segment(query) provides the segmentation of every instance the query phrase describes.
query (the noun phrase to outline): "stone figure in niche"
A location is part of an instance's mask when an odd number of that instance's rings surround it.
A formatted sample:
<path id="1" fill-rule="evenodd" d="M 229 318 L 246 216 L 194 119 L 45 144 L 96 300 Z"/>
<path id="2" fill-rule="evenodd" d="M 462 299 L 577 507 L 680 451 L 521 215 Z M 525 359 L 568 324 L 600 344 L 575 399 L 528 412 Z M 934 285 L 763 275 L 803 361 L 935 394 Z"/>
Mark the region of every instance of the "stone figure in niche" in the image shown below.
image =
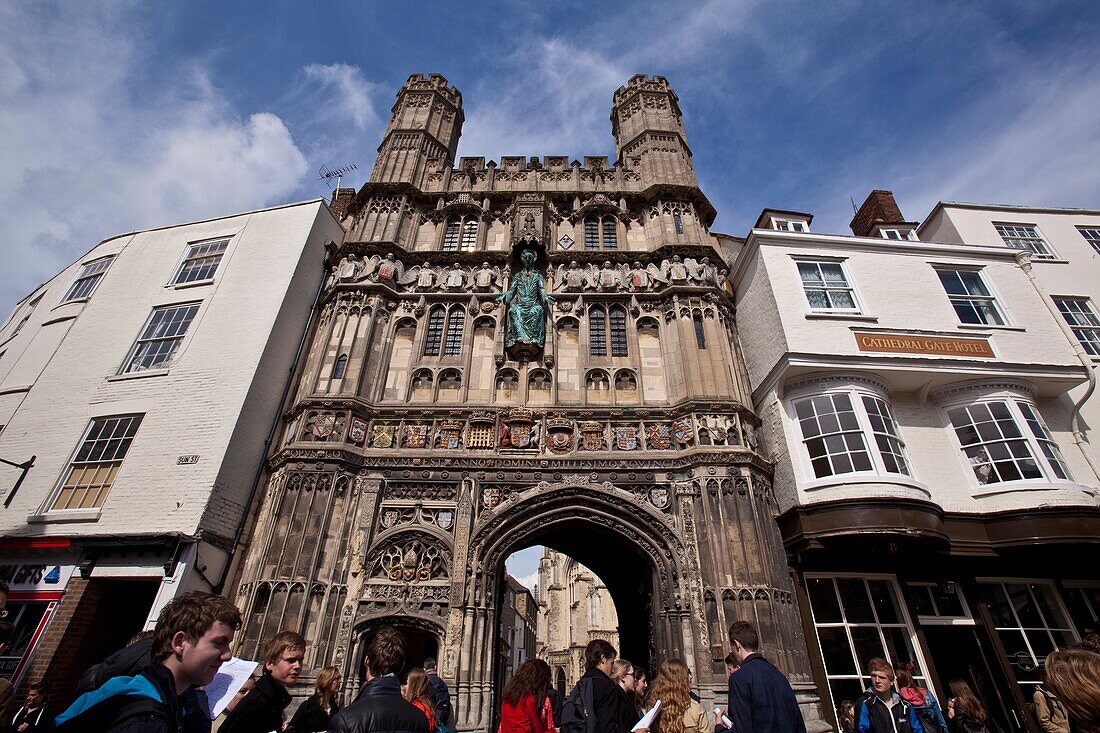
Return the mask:
<path id="1" fill-rule="evenodd" d="M 701 265 L 704 283 L 713 285 L 717 284 L 718 270 L 711 262 L 709 257 L 704 257 L 702 260 Z"/>
<path id="2" fill-rule="evenodd" d="M 693 258 L 685 258 L 684 263 L 685 268 L 688 274 L 689 280 L 700 283 L 706 283 L 705 269 L 698 261 Z"/>
<path id="3" fill-rule="evenodd" d="M 598 273 L 598 291 L 615 291 L 619 289 L 620 285 L 619 271 L 614 267 L 610 261 L 605 261 Z"/>
<path id="4" fill-rule="evenodd" d="M 465 271 L 458 262 L 452 264 L 452 268 L 445 272 L 444 289 L 451 291 L 458 290 L 462 290 L 466 288 L 466 284 L 467 276 Z"/>
<path id="5" fill-rule="evenodd" d="M 530 249 L 525 249 L 520 256 L 524 268 L 514 276 L 509 289 L 496 298 L 496 302 L 503 302 L 507 308 L 506 346 L 526 345 L 539 348 L 543 347 L 545 340 L 546 318 L 554 301 L 545 289 L 545 281 L 542 274 L 534 269 L 537 258 L 536 252 Z"/>
<path id="6" fill-rule="evenodd" d="M 579 265 L 577 261 L 570 261 L 568 268 L 564 265 L 559 266 L 556 275 L 556 279 L 558 284 L 558 288 L 570 291 L 582 291 L 585 287 L 585 272 Z"/>
<path id="7" fill-rule="evenodd" d="M 404 268 L 403 264 L 395 259 L 393 253 L 388 253 L 377 265 L 377 270 L 374 272 L 376 281 L 388 283 L 392 285 L 400 280 L 404 272 Z"/>
<path id="8" fill-rule="evenodd" d="M 478 270 L 474 273 L 473 280 L 475 289 L 479 291 L 491 290 L 500 280 L 501 276 L 500 267 L 490 267 L 488 262 L 483 262 Z"/>
<path id="9" fill-rule="evenodd" d="M 682 284 L 687 282 L 688 278 L 688 270 L 679 255 L 675 255 L 670 262 L 668 259 L 663 261 L 661 267 L 662 273 L 667 275 L 668 280 L 675 284 Z"/>

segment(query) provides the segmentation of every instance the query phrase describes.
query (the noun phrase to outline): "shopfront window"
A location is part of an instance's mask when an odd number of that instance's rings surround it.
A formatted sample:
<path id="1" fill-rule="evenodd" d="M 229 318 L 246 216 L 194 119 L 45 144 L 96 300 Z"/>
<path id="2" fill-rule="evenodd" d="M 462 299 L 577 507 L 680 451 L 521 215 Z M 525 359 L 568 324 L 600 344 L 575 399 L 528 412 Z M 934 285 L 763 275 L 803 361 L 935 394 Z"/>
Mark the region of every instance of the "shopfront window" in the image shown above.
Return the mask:
<path id="1" fill-rule="evenodd" d="M 1038 667 L 1050 652 L 1073 644 L 1078 640 L 1052 584 L 1042 582 L 1009 581 L 980 583 L 983 599 L 988 605 L 994 626 L 1016 680 L 1022 687 L 1026 698 L 1030 699 L 1035 687 L 1040 681 Z"/>
<path id="2" fill-rule="evenodd" d="M 0 677 L 15 681 L 14 678 L 27 651 L 51 605 L 51 601 L 9 600 L 6 607 L 8 614 L 6 620 L 14 624 L 15 628 L 13 638 L 0 657 Z"/>
<path id="3" fill-rule="evenodd" d="M 916 651 L 913 629 L 903 610 L 897 585 L 893 577 L 839 576 L 820 576 L 808 575 L 805 581 L 832 700 L 831 708 L 835 710 L 843 700 L 857 700 L 870 684 L 867 674 L 867 663 L 874 657 L 884 658 L 894 665 L 912 663 L 914 676 L 922 686 L 928 686 L 923 662 Z"/>

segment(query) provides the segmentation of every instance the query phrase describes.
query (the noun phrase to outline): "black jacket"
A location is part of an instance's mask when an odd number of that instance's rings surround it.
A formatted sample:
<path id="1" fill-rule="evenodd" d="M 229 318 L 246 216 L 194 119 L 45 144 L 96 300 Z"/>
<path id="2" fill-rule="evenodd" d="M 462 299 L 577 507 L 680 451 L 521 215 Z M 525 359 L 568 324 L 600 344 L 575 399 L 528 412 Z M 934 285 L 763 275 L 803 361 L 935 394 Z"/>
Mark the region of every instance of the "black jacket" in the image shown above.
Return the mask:
<path id="1" fill-rule="evenodd" d="M 84 694 L 70 707 L 70 711 L 83 710 L 58 725 L 58 731 L 77 733 L 92 731 L 99 733 L 179 733 L 182 729 L 182 710 L 172 674 L 168 668 L 158 662 L 152 662 L 140 673 L 154 688 L 159 699 L 129 694 L 125 690 L 133 688 L 125 674 L 127 686 L 120 694 L 108 693 L 110 686 L 103 684 L 97 690 Z"/>
<path id="2" fill-rule="evenodd" d="M 787 678 L 760 654 L 754 653 L 745 658 L 741 668 L 729 678 L 728 715 L 733 723 L 735 731 L 757 733 L 806 733 L 805 724 L 792 688 Z"/>
<path id="3" fill-rule="evenodd" d="M 874 694 L 873 690 L 868 690 L 857 702 L 855 712 L 855 729 L 857 733 L 925 733 L 917 715 L 915 708 L 905 701 L 896 693 L 892 692 L 890 705 L 884 702 Z"/>
<path id="4" fill-rule="evenodd" d="M 322 707 L 320 695 L 315 693 L 304 701 L 299 707 L 292 718 L 287 729 L 286 733 L 314 733 L 318 731 L 327 731 L 331 716 L 339 711 L 339 706 L 333 701 L 331 714 Z"/>
<path id="5" fill-rule="evenodd" d="M 257 681 L 251 691 L 241 700 L 227 716 L 218 733 L 268 733 L 282 730 L 283 719 L 282 714 L 291 701 L 291 696 L 284 686 L 277 682 L 265 671 Z"/>
<path id="6" fill-rule="evenodd" d="M 582 679 L 591 679 L 593 691 L 593 704 L 596 723 L 595 733 L 628 733 L 637 721 L 623 689 L 599 669 L 594 668 L 587 671 Z"/>
<path id="7" fill-rule="evenodd" d="M 428 673 L 429 693 L 433 702 L 437 725 L 448 725 L 450 721 L 452 710 L 449 691 L 445 682 L 435 673 Z"/>
<path id="8" fill-rule="evenodd" d="M 328 729 L 330 733 L 430 733 L 426 715 L 402 696 L 398 678 L 391 674 L 373 680 L 365 686 L 355 702 L 347 706 L 332 718 Z"/>
<path id="9" fill-rule="evenodd" d="M 40 707 L 33 711 L 29 711 L 24 705 L 16 713 L 13 719 L 11 729 L 13 731 L 19 731 L 22 724 L 26 723 L 28 726 L 25 733 L 46 733 L 51 732 L 55 729 L 53 716 L 49 713 L 45 707 Z"/>

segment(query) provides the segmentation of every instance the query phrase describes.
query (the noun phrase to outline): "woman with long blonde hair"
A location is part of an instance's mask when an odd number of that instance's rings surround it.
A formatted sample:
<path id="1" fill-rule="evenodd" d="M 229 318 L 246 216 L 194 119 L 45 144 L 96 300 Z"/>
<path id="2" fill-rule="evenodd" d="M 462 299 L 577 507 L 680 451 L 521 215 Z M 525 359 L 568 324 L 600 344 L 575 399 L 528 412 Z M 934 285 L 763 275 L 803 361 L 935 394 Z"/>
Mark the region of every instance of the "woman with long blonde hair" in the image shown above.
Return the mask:
<path id="1" fill-rule="evenodd" d="M 322 669 L 318 674 L 315 685 L 315 693 L 301 704 L 285 730 L 289 733 L 309 733 L 320 730 L 327 730 L 330 720 L 340 709 L 336 699 L 343 679 L 337 666 L 329 666 Z"/>
<path id="2" fill-rule="evenodd" d="M 436 731 L 437 724 L 433 702 L 429 692 L 429 681 L 425 670 L 419 666 L 409 670 L 403 695 L 406 699 L 423 712 L 428 721 L 428 731 Z"/>
<path id="3" fill-rule="evenodd" d="M 712 733 L 708 716 L 701 706 L 690 697 L 689 671 L 684 662 L 678 659 L 672 659 L 662 663 L 657 677 L 650 686 L 647 696 L 646 708 L 652 707 L 658 699 L 662 703 L 661 709 L 650 729 L 651 733 Z"/>

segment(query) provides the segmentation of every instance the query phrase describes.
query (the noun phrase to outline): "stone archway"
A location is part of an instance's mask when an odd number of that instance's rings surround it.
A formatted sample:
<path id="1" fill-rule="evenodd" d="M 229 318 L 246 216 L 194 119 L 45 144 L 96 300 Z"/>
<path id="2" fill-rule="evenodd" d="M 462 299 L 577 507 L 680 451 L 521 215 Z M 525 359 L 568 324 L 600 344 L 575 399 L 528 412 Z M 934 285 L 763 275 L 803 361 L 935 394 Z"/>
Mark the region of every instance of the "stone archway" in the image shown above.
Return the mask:
<path id="1" fill-rule="evenodd" d="M 692 554 L 678 535 L 672 515 L 655 507 L 645 496 L 622 489 L 609 482 L 597 484 L 543 482 L 512 494 L 502 501 L 488 496 L 482 503 L 484 508 L 471 528 L 468 552 L 468 573 L 463 582 L 462 605 L 456 608 L 452 599 L 451 622 L 461 627 L 460 639 L 448 643 L 448 656 L 456 656 L 457 725 L 460 730 L 491 728 L 498 685 L 496 646 L 505 558 L 515 550 L 536 544 L 555 546 L 600 573 L 601 566 L 611 568 L 609 553 L 592 552 L 599 546 L 625 552 L 633 562 L 642 564 L 642 573 L 603 572 L 617 606 L 630 595 L 627 585 L 648 575 L 647 587 L 635 590 L 634 599 L 648 599 L 648 606 L 619 616 L 623 639 L 640 659 L 681 657 L 693 665 L 697 651 L 688 614 L 686 575 L 700 572 L 691 561 Z"/>
<path id="2" fill-rule="evenodd" d="M 377 631 L 386 626 L 394 627 L 403 634 L 406 640 L 406 661 L 403 669 L 399 671 L 398 676 L 403 678 L 405 672 L 413 667 L 422 666 L 424 658 L 429 656 L 438 657 L 443 646 L 444 630 L 434 621 L 407 614 L 383 615 L 360 619 L 355 623 L 351 636 L 350 652 L 347 657 L 343 674 L 350 684 L 346 686 L 351 692 L 348 700 L 355 699 L 364 682 L 363 665 L 367 647 Z"/>

